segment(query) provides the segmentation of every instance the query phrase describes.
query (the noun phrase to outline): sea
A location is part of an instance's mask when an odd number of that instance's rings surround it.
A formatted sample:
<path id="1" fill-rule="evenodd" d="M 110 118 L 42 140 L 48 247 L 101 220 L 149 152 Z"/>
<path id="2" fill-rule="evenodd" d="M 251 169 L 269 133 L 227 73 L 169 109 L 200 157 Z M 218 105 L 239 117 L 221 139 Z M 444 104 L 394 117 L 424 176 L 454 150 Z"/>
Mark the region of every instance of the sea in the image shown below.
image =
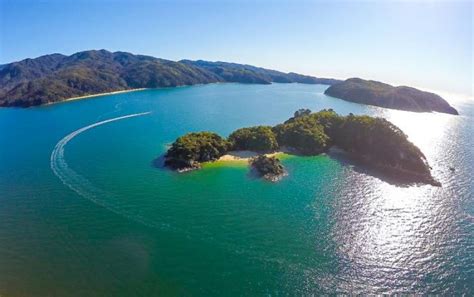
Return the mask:
<path id="1" fill-rule="evenodd" d="M 460 112 L 459 116 L 437 113 L 416 113 L 356 104 L 324 95 L 327 85 L 285 84 L 255 85 L 224 83 L 137 91 L 24 109 L 0 108 L 0 296 L 315 296 L 325 294 L 411 294 L 474 295 L 474 99 L 455 95 L 443 96 Z M 397 125 L 426 156 L 435 177 L 443 186 L 403 185 L 377 175 L 339 153 L 307 157 L 284 155 L 281 160 L 289 174 L 276 183 L 254 178 L 245 162 L 216 162 L 207 164 L 200 170 L 180 174 L 158 166 L 160 159 L 176 138 L 188 132 L 211 131 L 227 136 L 237 128 L 256 125 L 274 125 L 289 118 L 301 107 L 315 111 L 330 108 L 343 115 L 352 114 L 383 117 Z"/>

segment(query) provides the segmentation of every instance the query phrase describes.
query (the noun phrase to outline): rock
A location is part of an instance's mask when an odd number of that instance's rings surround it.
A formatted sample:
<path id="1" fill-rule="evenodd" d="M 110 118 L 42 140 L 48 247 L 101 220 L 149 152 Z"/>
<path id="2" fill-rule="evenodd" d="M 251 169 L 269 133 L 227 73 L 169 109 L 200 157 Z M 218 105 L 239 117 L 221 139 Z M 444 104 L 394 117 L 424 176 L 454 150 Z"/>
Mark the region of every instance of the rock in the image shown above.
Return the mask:
<path id="1" fill-rule="evenodd" d="M 268 157 L 264 155 L 259 155 L 251 159 L 250 163 L 252 167 L 258 174 L 260 176 L 266 179 L 274 182 L 280 180 L 285 173 L 284 168 L 279 159 L 275 157 Z"/>

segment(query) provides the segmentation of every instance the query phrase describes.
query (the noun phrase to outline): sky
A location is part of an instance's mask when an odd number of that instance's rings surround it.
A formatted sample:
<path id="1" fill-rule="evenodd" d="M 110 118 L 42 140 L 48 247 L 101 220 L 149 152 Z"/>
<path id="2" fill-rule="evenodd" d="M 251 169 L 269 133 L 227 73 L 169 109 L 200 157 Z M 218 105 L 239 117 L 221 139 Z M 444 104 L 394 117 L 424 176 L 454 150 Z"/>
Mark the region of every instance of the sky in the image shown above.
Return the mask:
<path id="1" fill-rule="evenodd" d="M 150 55 L 171 60 L 190 59 L 244 63 L 287 72 L 291 71 L 314 76 L 344 79 L 354 77 L 377 80 L 399 85 L 407 85 L 428 89 L 473 95 L 473 1 L 280 1 L 216 0 L 212 1 L 82 0 L 0 0 L 0 64 L 53 53 L 71 54 L 82 50 L 103 49 Z"/>

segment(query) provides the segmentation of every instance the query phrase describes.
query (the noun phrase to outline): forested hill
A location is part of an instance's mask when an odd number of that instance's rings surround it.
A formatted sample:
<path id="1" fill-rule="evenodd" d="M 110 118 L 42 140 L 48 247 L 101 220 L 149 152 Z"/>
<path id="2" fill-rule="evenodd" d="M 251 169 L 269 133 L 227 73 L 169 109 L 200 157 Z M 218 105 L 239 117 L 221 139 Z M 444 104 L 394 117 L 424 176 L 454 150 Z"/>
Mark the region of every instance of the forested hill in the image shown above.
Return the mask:
<path id="1" fill-rule="evenodd" d="M 301 75 L 294 73 L 287 73 L 246 65 L 232 63 L 182 60 L 178 62 L 141 55 L 136 55 L 124 52 L 111 52 L 104 50 L 90 50 L 67 56 L 60 54 L 53 54 L 3 65 L 0 68 L 0 106 L 18 106 L 25 107 L 61 101 L 73 97 L 138 88 L 146 88 L 169 87 L 220 82 L 235 82 L 244 83 L 267 84 L 274 82 L 287 83 L 297 82 L 311 84 L 332 84 L 339 81 L 334 80 Z"/>
<path id="2" fill-rule="evenodd" d="M 324 84 L 331 85 L 341 81 L 336 79 L 324 78 L 320 78 L 298 74 L 293 72 L 287 73 L 248 65 L 224 62 L 212 62 L 200 60 L 196 61 L 182 60 L 179 62 L 201 68 L 211 72 L 219 76 L 225 81 L 229 82 L 252 83 L 257 83 L 268 84 L 272 82 L 281 83 L 291 83 L 316 84 Z"/>
<path id="3" fill-rule="evenodd" d="M 396 87 L 377 81 L 365 80 L 358 78 L 352 78 L 334 84 L 325 91 L 325 94 L 342 99 L 347 101 L 370 105 L 394 109 L 411 111 L 416 112 L 432 112 L 432 111 L 451 114 L 458 115 L 458 111 L 454 108 L 443 98 L 436 94 L 419 90 L 411 87 L 403 86 Z"/>

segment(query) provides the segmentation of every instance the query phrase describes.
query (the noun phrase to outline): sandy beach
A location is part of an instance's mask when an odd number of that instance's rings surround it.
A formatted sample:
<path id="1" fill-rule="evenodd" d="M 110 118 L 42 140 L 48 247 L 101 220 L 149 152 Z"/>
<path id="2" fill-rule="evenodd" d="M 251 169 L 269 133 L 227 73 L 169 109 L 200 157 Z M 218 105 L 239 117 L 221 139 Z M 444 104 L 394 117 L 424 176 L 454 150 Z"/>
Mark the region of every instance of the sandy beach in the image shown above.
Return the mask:
<path id="1" fill-rule="evenodd" d="M 246 161 L 248 162 L 251 158 L 255 157 L 260 154 L 252 151 L 231 151 L 219 158 L 218 161 Z M 286 152 L 280 151 L 279 151 L 271 153 L 265 154 L 265 156 L 270 157 L 277 156 L 281 154 L 284 154 Z"/>
<path id="2" fill-rule="evenodd" d="M 84 99 L 92 98 L 101 96 L 117 94 L 124 93 L 132 92 L 137 91 L 145 90 L 148 88 L 138 88 L 134 89 L 130 89 L 117 91 L 101 93 L 88 95 L 73 97 L 60 101 L 47 103 L 46 105 L 54 104 L 72 101 Z"/>

